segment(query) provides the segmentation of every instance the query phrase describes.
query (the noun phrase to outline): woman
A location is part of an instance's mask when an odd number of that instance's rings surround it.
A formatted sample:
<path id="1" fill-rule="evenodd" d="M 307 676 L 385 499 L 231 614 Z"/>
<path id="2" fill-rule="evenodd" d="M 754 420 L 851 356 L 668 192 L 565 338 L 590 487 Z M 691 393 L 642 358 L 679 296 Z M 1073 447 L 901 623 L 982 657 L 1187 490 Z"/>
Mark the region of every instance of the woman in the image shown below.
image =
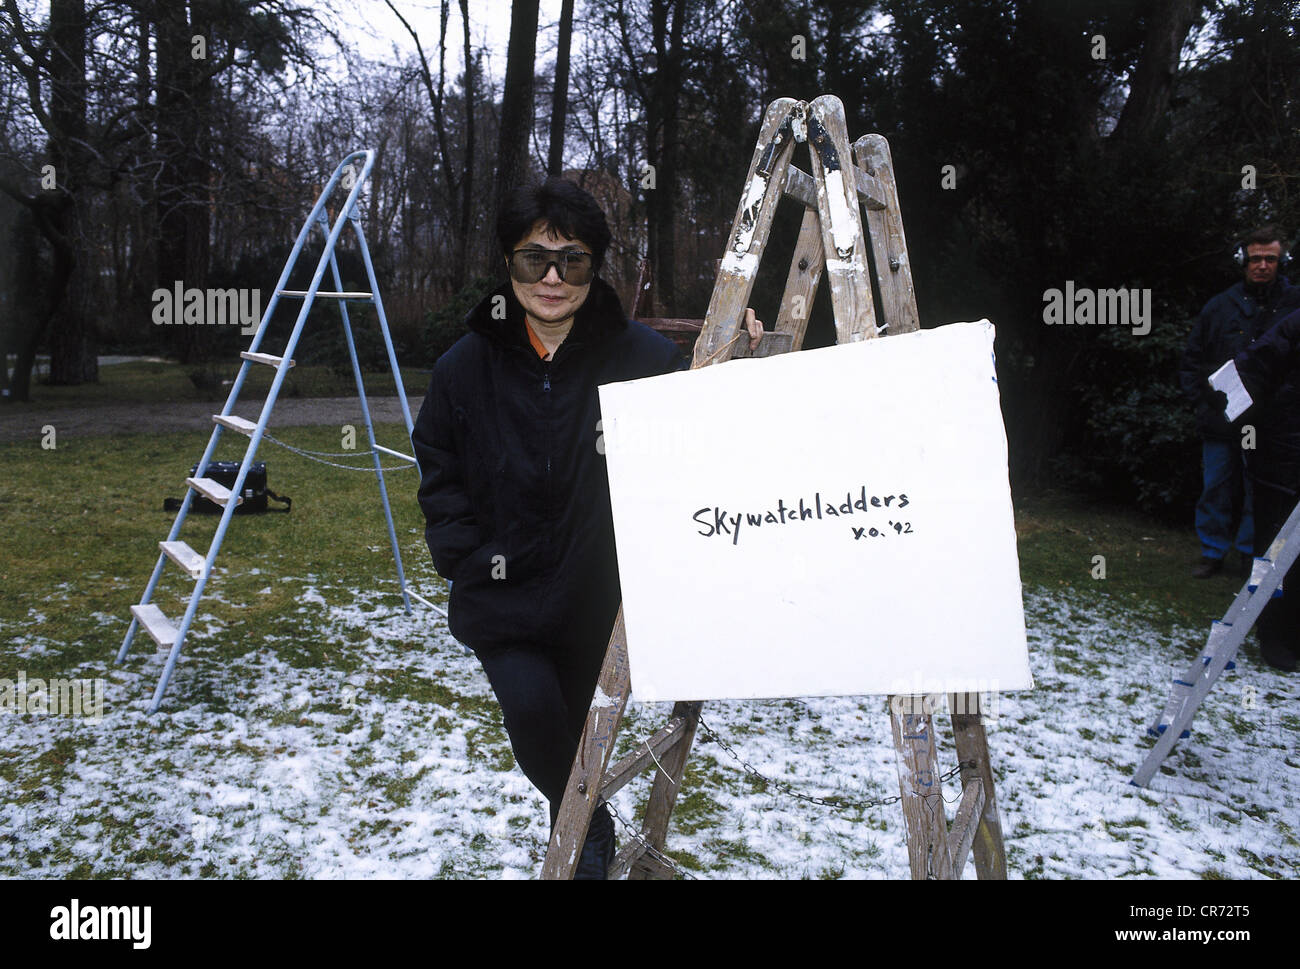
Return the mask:
<path id="1" fill-rule="evenodd" d="M 438 360 L 412 436 L 421 474 L 419 498 L 426 520 L 426 538 L 437 572 L 450 580 L 449 625 L 454 636 L 475 651 L 499 700 L 516 761 L 548 801 L 554 826 L 621 597 L 604 456 L 597 448 L 598 385 L 670 372 L 686 366 L 673 342 L 625 316 L 615 291 L 598 276 L 611 233 L 595 199 L 571 182 L 555 178 L 512 192 L 499 213 L 496 231 L 510 279 L 468 314 L 469 332 Z M 595 812 L 575 878 L 604 878 L 615 850 L 613 821 L 602 801 Z M 754 346 L 762 330 L 750 310 L 745 319 Z"/>

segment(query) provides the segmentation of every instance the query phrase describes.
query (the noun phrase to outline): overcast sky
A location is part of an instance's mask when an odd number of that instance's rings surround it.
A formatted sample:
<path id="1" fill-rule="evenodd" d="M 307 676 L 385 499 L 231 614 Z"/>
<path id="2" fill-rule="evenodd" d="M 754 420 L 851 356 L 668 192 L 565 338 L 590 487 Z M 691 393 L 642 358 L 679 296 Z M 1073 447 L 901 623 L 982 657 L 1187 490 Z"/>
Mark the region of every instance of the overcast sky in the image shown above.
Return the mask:
<path id="1" fill-rule="evenodd" d="M 345 38 L 353 43 L 365 57 L 378 60 L 404 59 L 415 54 L 415 45 L 404 27 L 383 0 L 345 0 L 339 9 L 339 16 L 345 28 Z M 469 0 L 471 40 L 475 48 L 487 48 L 487 69 L 498 83 L 504 75 L 511 16 L 511 0 Z M 393 4 L 417 32 L 431 67 L 436 71 L 440 12 L 439 0 L 392 0 Z M 458 76 L 463 69 L 462 28 L 459 0 L 450 0 L 447 34 L 447 73 L 449 80 Z M 559 20 L 560 0 L 540 0 L 538 64 L 548 62 L 556 39 L 555 26 Z M 581 26 L 575 22 L 575 34 Z"/>

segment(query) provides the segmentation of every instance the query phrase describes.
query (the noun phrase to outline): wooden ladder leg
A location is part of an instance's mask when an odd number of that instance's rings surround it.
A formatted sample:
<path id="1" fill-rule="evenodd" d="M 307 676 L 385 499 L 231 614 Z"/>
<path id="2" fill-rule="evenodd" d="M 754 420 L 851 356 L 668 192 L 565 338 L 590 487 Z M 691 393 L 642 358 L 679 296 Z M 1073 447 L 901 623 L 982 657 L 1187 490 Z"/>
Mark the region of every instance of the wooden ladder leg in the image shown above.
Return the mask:
<path id="1" fill-rule="evenodd" d="M 920 328 L 914 288 L 890 150 L 886 139 L 877 133 L 861 136 L 853 145 L 858 166 L 875 179 L 882 191 L 884 206 L 876 209 L 870 202 L 866 207 L 866 219 L 872 247 L 884 321 L 889 335 L 911 332 Z"/>
<path id="2" fill-rule="evenodd" d="M 695 344 L 692 368 L 723 362 L 731 357 L 725 350 L 735 338 L 740 327 L 770 230 L 775 209 L 783 193 L 785 177 L 795 142 L 792 117 L 802 103 L 792 98 L 781 98 L 770 104 L 765 115 L 725 253 L 718 270 L 704 326 Z"/>
<path id="3" fill-rule="evenodd" d="M 961 769 L 960 775 L 963 789 L 970 780 L 978 778 L 983 784 L 984 800 L 979 823 L 973 846 L 977 877 L 982 880 L 1007 880 L 1005 851 L 985 728 L 983 722 L 979 694 L 959 694 L 950 697 L 955 745 Z"/>
<path id="4" fill-rule="evenodd" d="M 815 209 L 805 209 L 775 328 L 776 333 L 789 333 L 792 338 L 791 352 L 802 349 L 818 286 L 824 266 L 824 256 L 818 215 Z"/>
<path id="5" fill-rule="evenodd" d="M 670 817 L 684 776 L 685 767 L 693 741 L 702 708 L 701 701 L 678 701 L 674 706 L 671 717 L 684 719 L 682 733 L 672 748 L 661 757 L 652 787 L 642 828 L 643 838 L 657 851 L 663 851 Z M 628 874 L 628 880 L 668 879 L 672 877 L 672 870 L 645 851 L 632 865 Z"/>
<path id="6" fill-rule="evenodd" d="M 542 870 L 542 879 L 572 879 L 600 792 L 604 775 L 612 753 L 630 692 L 630 683 L 623 612 L 620 605 L 580 744 L 564 795 Z"/>
<path id="7" fill-rule="evenodd" d="M 918 696 L 890 696 L 892 733 L 897 753 L 897 765 L 912 879 L 917 880 L 935 879 L 948 880 L 952 879 L 952 865 L 942 787 L 938 769 L 932 717 L 925 709 L 925 698 Z"/>
<path id="8" fill-rule="evenodd" d="M 823 95 L 810 103 L 807 110 L 809 140 L 825 258 L 826 271 L 834 312 L 838 343 L 842 344 L 875 337 L 877 333 L 865 238 L 858 198 L 856 168 L 850 148 L 842 102 L 835 96 Z"/>

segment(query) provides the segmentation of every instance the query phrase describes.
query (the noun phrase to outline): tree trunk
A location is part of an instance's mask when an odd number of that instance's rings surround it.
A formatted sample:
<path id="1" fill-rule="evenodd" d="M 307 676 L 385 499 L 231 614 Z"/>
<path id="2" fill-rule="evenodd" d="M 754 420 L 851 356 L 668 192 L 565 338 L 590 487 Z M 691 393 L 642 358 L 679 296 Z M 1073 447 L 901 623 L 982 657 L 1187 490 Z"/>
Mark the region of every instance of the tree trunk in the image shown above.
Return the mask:
<path id="1" fill-rule="evenodd" d="M 507 192 L 525 181 L 529 173 L 528 158 L 528 145 L 534 122 L 534 69 L 539 0 L 514 0 L 500 123 L 498 159 L 494 193 L 494 209 L 498 211 Z"/>
<path id="2" fill-rule="evenodd" d="M 649 236 L 648 243 L 654 267 L 656 302 L 660 313 L 681 315 L 682 309 L 677 306 L 675 233 L 678 172 L 679 107 L 681 83 L 682 40 L 686 0 L 652 0 L 652 37 L 657 63 L 650 87 L 647 108 L 647 160 L 654 170 L 655 186 L 648 194 L 647 207 Z"/>
<path id="3" fill-rule="evenodd" d="M 454 276 L 458 290 L 466 286 L 470 252 L 472 247 L 470 238 L 475 142 L 475 123 L 477 70 L 472 58 L 468 6 L 468 0 L 460 0 L 463 25 L 464 72 L 465 154 L 461 190 L 462 194 L 461 201 L 459 234 L 460 244 L 456 249 Z"/>
<path id="4" fill-rule="evenodd" d="M 98 374 L 92 327 L 88 317 L 89 283 L 82 253 L 86 252 L 81 225 L 84 202 L 82 186 L 89 161 L 84 146 L 86 142 L 86 17 L 84 0 L 52 0 L 50 8 L 50 118 L 52 127 L 48 147 L 59 191 L 48 221 L 54 253 L 50 319 L 51 383 L 71 385 L 97 381 Z"/>
<path id="5" fill-rule="evenodd" d="M 205 75 L 206 58 L 194 58 L 193 35 L 185 4 L 169 0 L 157 0 L 154 7 L 157 41 L 157 149 L 160 161 L 157 199 L 159 244 L 157 286 L 170 291 L 179 282 L 184 289 L 206 289 L 209 248 L 208 176 L 207 147 L 209 133 L 205 130 L 211 81 Z M 182 363 L 202 362 L 210 355 L 215 336 L 206 325 L 180 325 L 171 327 L 170 342 Z M 204 37 L 207 46 L 214 38 Z"/>
<path id="6" fill-rule="evenodd" d="M 39 238 L 31 210 L 23 208 L 18 211 L 5 241 L 12 255 L 11 311 L 8 321 L 6 345 L 2 349 L 6 366 L 1 368 L 5 373 L 5 401 L 30 401 L 31 377 L 39 344 L 43 338 L 49 319 L 48 308 L 42 306 L 46 293 L 42 291 L 38 258 Z M 7 360 L 10 353 L 15 355 L 16 361 L 11 378 L 7 371 Z"/>
<path id="7" fill-rule="evenodd" d="M 1203 5 L 1203 0 L 1157 0 L 1149 16 L 1140 59 L 1133 73 L 1129 94 L 1114 132 L 1114 142 L 1121 143 L 1148 133 L 1167 111 L 1182 47 Z"/>
<path id="8" fill-rule="evenodd" d="M 563 167 L 563 155 L 567 114 L 569 73 L 574 0 L 563 0 L 561 12 L 552 101 L 547 173 L 553 176 L 561 174 Z"/>

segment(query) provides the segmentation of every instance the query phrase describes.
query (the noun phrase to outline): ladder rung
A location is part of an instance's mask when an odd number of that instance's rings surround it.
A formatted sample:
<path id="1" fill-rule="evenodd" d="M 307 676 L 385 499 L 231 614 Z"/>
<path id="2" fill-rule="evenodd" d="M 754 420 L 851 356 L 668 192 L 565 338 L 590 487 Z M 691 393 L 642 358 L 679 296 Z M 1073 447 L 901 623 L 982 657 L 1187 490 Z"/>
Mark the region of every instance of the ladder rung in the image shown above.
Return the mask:
<path id="1" fill-rule="evenodd" d="M 791 164 L 787 169 L 786 177 L 782 193 L 811 209 L 817 209 L 816 184 L 812 176 Z M 864 172 L 855 165 L 853 169 L 856 176 L 856 188 L 859 199 L 868 209 L 877 210 L 885 209 L 884 194 L 878 179 Z"/>
<path id="2" fill-rule="evenodd" d="M 151 603 L 143 605 L 131 605 L 130 610 L 149 635 L 160 647 L 171 647 L 176 641 L 178 630 L 172 623 L 161 611 L 157 605 Z"/>
<path id="3" fill-rule="evenodd" d="M 346 291 L 342 292 L 328 291 L 317 291 L 315 295 L 319 297 L 346 299 L 372 299 L 374 294 L 366 292 L 354 292 Z M 278 295 L 303 298 L 307 296 L 309 291 L 301 291 L 281 290 Z"/>
<path id="4" fill-rule="evenodd" d="M 194 578 L 198 578 L 202 575 L 205 564 L 205 559 L 183 541 L 160 541 L 159 545 L 164 554 Z"/>
<path id="5" fill-rule="evenodd" d="M 217 504 L 224 507 L 231 498 L 231 493 L 227 488 L 210 478 L 199 478 L 187 477 L 185 482 L 197 492 Z M 242 498 L 236 497 L 236 504 L 242 503 Z"/>
<path id="6" fill-rule="evenodd" d="M 408 461 L 414 464 L 418 461 L 412 456 L 375 444 L 375 450 L 379 451 L 400 459 Z"/>
<path id="7" fill-rule="evenodd" d="M 213 415 L 213 421 L 235 431 L 250 436 L 256 429 L 256 423 L 247 420 L 233 415 Z"/>
<path id="8" fill-rule="evenodd" d="M 601 794 L 607 799 L 633 779 L 653 760 L 657 766 L 659 757 L 678 744 L 687 733 L 682 729 L 685 722 L 684 718 L 676 717 L 671 719 L 650 738 L 608 770 L 602 779 Z"/>
<path id="9" fill-rule="evenodd" d="M 1258 557 L 1253 560 L 1252 571 L 1247 583 L 1249 591 L 1253 594 L 1274 566 L 1272 558 Z M 1274 598 L 1280 598 L 1283 593 L 1283 583 L 1280 581 L 1272 596 Z"/>
<path id="10" fill-rule="evenodd" d="M 610 879 L 619 879 L 629 871 L 634 864 L 641 860 L 648 850 L 646 845 L 642 841 L 636 840 L 630 840 L 619 850 L 608 871 Z"/>
<path id="11" fill-rule="evenodd" d="M 256 352 L 243 351 L 239 354 L 243 359 L 276 367 L 279 367 L 283 361 L 282 357 Z M 291 359 L 287 362 L 289 367 L 295 366 L 295 361 Z"/>
<path id="12" fill-rule="evenodd" d="M 1202 655 L 1201 659 L 1202 665 L 1207 666 L 1216 658 L 1214 655 L 1210 655 Z M 1236 665 L 1234 660 L 1228 660 L 1224 667 L 1225 672 L 1235 670 Z"/>
<path id="13" fill-rule="evenodd" d="M 428 599 L 417 593 L 408 587 L 406 591 L 407 595 L 411 598 L 434 610 L 444 617 L 447 617 L 447 611 L 442 608 Z"/>

